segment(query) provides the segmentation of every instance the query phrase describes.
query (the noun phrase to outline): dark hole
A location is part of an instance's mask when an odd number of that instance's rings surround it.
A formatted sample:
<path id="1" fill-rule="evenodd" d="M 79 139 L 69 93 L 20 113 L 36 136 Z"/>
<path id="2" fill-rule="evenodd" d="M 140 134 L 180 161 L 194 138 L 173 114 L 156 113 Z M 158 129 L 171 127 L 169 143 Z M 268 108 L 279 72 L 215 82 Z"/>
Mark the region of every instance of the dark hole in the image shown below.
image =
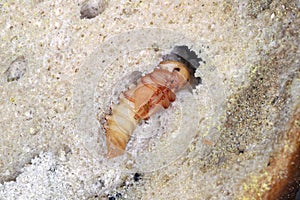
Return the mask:
<path id="1" fill-rule="evenodd" d="M 175 71 L 180 71 L 180 68 L 174 68 Z"/>

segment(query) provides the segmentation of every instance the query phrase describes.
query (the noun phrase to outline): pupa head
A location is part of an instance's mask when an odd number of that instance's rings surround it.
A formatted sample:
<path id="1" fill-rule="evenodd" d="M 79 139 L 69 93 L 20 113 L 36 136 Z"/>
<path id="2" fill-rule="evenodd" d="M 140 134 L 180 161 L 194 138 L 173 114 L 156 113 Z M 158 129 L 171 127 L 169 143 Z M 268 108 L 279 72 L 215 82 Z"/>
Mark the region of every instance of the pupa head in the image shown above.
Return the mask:
<path id="1" fill-rule="evenodd" d="M 171 53 L 164 56 L 163 55 L 163 60 L 166 61 L 177 61 L 182 63 L 186 65 L 190 75 L 190 79 L 189 81 L 192 88 L 193 88 L 197 87 L 195 86 L 202 83 L 202 79 L 199 77 L 195 77 L 195 73 L 197 69 L 200 65 L 200 63 L 198 63 L 202 61 L 201 57 L 200 59 L 195 52 L 191 50 L 186 46 L 175 46 L 171 52 Z"/>

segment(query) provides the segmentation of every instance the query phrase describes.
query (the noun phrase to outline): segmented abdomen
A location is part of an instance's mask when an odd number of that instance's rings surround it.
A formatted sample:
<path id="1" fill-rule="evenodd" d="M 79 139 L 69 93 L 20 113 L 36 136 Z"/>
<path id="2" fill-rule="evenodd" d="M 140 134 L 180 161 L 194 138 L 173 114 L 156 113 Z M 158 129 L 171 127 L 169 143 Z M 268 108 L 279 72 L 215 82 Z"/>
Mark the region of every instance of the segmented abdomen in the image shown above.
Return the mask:
<path id="1" fill-rule="evenodd" d="M 125 98 L 122 94 L 120 98 L 120 103 L 116 105 L 113 105 L 111 109 L 111 115 L 107 116 L 106 119 L 106 127 L 105 125 L 106 132 L 106 136 L 108 153 L 108 157 L 110 158 L 122 155 L 125 149 L 131 134 L 139 122 L 139 120 L 135 119 L 134 107 L 134 103 Z"/>

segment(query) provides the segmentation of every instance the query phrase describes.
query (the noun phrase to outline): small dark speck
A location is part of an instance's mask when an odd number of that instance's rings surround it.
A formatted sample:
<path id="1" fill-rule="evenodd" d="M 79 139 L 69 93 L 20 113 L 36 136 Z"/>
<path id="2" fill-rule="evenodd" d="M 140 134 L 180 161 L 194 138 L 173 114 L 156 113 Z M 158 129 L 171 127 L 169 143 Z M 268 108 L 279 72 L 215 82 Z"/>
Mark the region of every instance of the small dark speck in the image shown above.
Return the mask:
<path id="1" fill-rule="evenodd" d="M 152 49 L 156 52 L 160 51 L 159 50 L 159 48 L 155 47 Z"/>
<path id="2" fill-rule="evenodd" d="M 155 52 L 158 52 L 159 50 L 159 48 L 157 44 L 155 43 L 151 45 L 153 46 L 152 47 Z"/>
<path id="3" fill-rule="evenodd" d="M 272 101 L 271 104 L 273 105 L 278 101 L 279 97 L 280 96 L 275 96 Z"/>
<path id="4" fill-rule="evenodd" d="M 121 198 L 122 196 L 122 194 L 121 193 L 117 193 L 116 196 L 117 198 Z"/>
<path id="5" fill-rule="evenodd" d="M 108 197 L 108 200 L 115 200 L 117 198 L 113 197 Z"/>
<path id="6" fill-rule="evenodd" d="M 139 173 L 135 173 L 133 179 L 134 177 L 134 181 L 136 181 L 136 182 L 140 180 L 141 180 L 141 174 Z"/>

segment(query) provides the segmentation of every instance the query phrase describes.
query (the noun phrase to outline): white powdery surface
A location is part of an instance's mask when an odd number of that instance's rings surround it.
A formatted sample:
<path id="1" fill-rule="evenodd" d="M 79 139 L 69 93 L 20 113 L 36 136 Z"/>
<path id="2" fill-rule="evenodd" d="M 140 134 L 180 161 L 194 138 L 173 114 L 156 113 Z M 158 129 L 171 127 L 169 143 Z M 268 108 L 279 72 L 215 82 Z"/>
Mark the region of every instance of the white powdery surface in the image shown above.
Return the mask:
<path id="1" fill-rule="evenodd" d="M 31 163 L 24 167 L 18 176 L 15 181 L 10 181 L 0 185 L 0 199 L 10 200 L 23 199 L 86 199 L 90 196 L 93 196 L 97 194 L 101 195 L 108 194 L 113 185 L 119 184 L 118 174 L 119 174 L 118 170 L 113 170 L 117 166 L 110 165 L 109 167 L 101 164 L 101 169 L 98 169 L 98 177 L 100 176 L 102 180 L 99 180 L 92 178 L 94 174 L 92 170 L 86 170 L 90 167 L 84 168 L 79 166 L 81 165 L 75 160 L 68 159 L 68 155 L 62 151 L 59 156 L 55 156 L 53 153 L 47 152 L 43 153 L 31 160 Z"/>
<path id="2" fill-rule="evenodd" d="M 39 156 L 31 160 L 31 164 L 23 168 L 21 174 L 17 177 L 15 181 L 6 182 L 0 186 L 0 195 L 1 199 L 13 200 L 14 199 L 71 199 L 76 198 L 71 190 L 72 186 L 75 182 L 70 182 L 66 180 L 66 171 L 64 171 L 61 161 L 56 160 L 55 156 L 51 153 L 43 153 Z M 77 195 L 78 199 L 80 196 L 80 191 Z M 67 190 L 70 193 L 66 193 Z"/>

